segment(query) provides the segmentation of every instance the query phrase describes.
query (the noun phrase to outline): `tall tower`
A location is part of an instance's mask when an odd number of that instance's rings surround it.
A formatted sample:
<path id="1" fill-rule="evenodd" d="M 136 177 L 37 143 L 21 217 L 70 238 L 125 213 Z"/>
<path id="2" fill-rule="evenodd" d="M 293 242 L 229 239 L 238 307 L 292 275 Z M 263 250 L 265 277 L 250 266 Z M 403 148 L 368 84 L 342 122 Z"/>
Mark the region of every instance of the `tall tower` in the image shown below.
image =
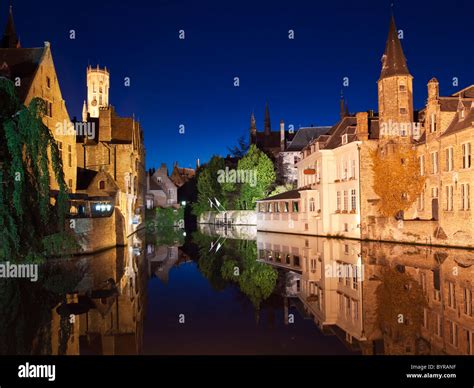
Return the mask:
<path id="1" fill-rule="evenodd" d="M 380 77 L 378 81 L 378 95 L 379 115 L 381 123 L 387 123 L 390 121 L 397 124 L 413 122 L 413 93 L 412 82 L 413 78 L 408 69 L 406 61 L 399 38 L 393 15 L 392 14 L 385 51 L 382 57 L 382 68 Z"/>
<path id="2" fill-rule="evenodd" d="M 100 69 L 98 65 L 93 69 L 90 65 L 87 69 L 87 110 L 91 118 L 98 118 L 100 108 L 109 106 L 109 95 L 110 75 L 106 68 Z"/>

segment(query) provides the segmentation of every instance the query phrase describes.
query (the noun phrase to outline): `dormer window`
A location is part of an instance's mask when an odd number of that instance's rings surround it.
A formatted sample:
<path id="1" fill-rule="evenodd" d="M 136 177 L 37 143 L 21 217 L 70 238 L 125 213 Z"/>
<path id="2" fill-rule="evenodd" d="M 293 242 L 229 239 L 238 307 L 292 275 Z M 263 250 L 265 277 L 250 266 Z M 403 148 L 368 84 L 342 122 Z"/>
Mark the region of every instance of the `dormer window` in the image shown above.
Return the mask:
<path id="1" fill-rule="evenodd" d="M 343 145 L 348 143 L 348 136 L 349 135 L 345 134 L 343 135 L 342 136 L 342 143 Z"/>

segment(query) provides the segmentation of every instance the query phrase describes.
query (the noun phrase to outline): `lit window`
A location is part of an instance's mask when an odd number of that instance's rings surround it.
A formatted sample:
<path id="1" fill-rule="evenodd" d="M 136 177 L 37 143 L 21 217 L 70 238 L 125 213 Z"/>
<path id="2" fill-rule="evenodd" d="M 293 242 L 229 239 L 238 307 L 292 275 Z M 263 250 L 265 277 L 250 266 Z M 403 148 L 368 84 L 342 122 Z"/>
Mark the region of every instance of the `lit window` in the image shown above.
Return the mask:
<path id="1" fill-rule="evenodd" d="M 423 155 L 418 158 L 419 162 L 420 170 L 420 175 L 423 176 L 425 175 L 425 159 L 424 155 Z"/>
<path id="2" fill-rule="evenodd" d="M 470 185 L 468 184 L 462 184 L 461 187 L 461 209 L 464 210 L 469 210 L 470 208 Z"/>
<path id="3" fill-rule="evenodd" d="M 471 144 L 469 143 L 464 143 L 466 144 L 462 144 L 462 150 L 463 164 L 463 168 L 470 168 L 471 166 Z"/>
<path id="4" fill-rule="evenodd" d="M 454 161 L 453 154 L 453 147 L 448 147 L 450 148 L 446 148 L 445 153 L 445 157 L 446 171 L 448 171 L 448 172 L 453 170 Z"/>
<path id="5" fill-rule="evenodd" d="M 72 146 L 70 145 L 68 145 L 68 166 L 71 167 L 72 167 Z"/>
<path id="6" fill-rule="evenodd" d="M 458 326 L 455 322 L 451 321 L 448 321 L 449 335 L 449 341 L 452 346 L 457 347 L 458 345 Z"/>
<path id="7" fill-rule="evenodd" d="M 452 185 L 448 185 L 447 187 L 446 185 L 446 203 L 445 210 L 450 211 L 454 210 L 453 209 L 453 187 Z"/>
<path id="8" fill-rule="evenodd" d="M 447 283 L 448 293 L 448 306 L 454 309 L 455 307 L 456 309 L 456 301 L 455 284 L 452 282 L 448 281 Z"/>
<path id="9" fill-rule="evenodd" d="M 425 195 L 424 191 L 422 191 L 419 196 L 418 199 L 418 210 L 422 211 L 423 209 L 424 211 L 424 201 Z"/>
<path id="10" fill-rule="evenodd" d="M 438 173 L 438 152 L 434 152 L 432 153 L 431 154 L 431 159 L 432 167 L 431 171 L 433 175 L 434 174 Z"/>
<path id="11" fill-rule="evenodd" d="M 469 315 L 467 316 L 472 316 L 472 290 L 467 288 L 464 288 L 463 290 L 464 302 L 464 314 Z"/>

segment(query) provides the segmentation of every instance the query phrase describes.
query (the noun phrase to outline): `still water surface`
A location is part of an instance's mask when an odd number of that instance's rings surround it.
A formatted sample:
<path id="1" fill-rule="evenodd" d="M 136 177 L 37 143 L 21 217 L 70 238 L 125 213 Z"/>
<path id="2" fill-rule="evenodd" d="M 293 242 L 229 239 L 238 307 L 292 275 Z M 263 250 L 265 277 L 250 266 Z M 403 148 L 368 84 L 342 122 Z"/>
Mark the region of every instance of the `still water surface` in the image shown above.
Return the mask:
<path id="1" fill-rule="evenodd" d="M 130 239 L 128 247 L 113 249 L 96 255 L 60 260 L 41 267 L 39 281 L 33 284 L 27 280 L 1 280 L 0 299 L 0 354 L 137 354 L 160 355 L 187 354 L 301 354 L 324 355 L 377 354 L 473 354 L 474 321 L 472 303 L 472 283 L 474 279 L 474 251 L 363 242 L 258 232 L 251 229 L 211 230 L 207 229 L 165 242 L 160 236 L 139 234 Z"/>

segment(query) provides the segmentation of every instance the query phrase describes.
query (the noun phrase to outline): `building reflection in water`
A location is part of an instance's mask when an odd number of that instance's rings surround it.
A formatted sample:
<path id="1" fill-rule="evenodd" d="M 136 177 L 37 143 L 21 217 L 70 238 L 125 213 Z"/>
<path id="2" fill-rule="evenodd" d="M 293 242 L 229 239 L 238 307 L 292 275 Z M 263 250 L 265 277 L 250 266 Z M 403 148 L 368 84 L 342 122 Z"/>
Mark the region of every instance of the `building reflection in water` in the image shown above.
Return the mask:
<path id="1" fill-rule="evenodd" d="M 364 354 L 429 354 L 472 355 L 474 327 L 472 288 L 474 277 L 474 251 L 409 245 L 388 244 L 275 233 L 250 233 L 246 229 L 241 237 L 243 247 L 256 240 L 256 248 L 245 250 L 250 256 L 246 265 L 250 265 L 254 258 L 276 269 L 279 277 L 271 295 L 257 301 L 273 306 L 267 321 L 272 327 L 279 318 L 291 328 L 292 313 L 298 311 L 302 317 L 315 321 L 314 329 L 335 337 L 351 351 Z M 171 269 L 193 260 L 212 259 L 216 253 L 209 251 L 208 242 L 220 237 L 234 239 L 239 237 L 239 230 L 215 231 L 206 229 L 205 247 L 201 251 L 189 243 L 184 251 L 180 242 L 165 245 L 154 239 L 145 240 L 144 236 L 132 238 L 127 247 L 109 250 L 98 254 L 50 263 L 39 272 L 45 276 L 36 283 L 4 281 L 0 302 L 3 333 L 0 347 L 2 354 L 102 354 L 106 355 L 141 354 L 143 350 L 143 331 L 149 278 L 156 277 L 166 284 Z M 227 240 L 219 252 L 230 260 L 239 255 L 238 245 Z M 248 298 L 258 290 L 259 284 L 250 283 L 251 288 L 242 293 Z M 283 319 L 277 314 L 278 308 L 284 310 Z M 217 297 L 218 289 L 209 297 Z M 256 315 L 257 325 L 259 321 L 259 309 Z M 12 305 L 11 300 L 22 300 Z"/>
<path id="2" fill-rule="evenodd" d="M 53 308 L 51 326 L 51 354 L 83 355 L 90 354 L 111 355 L 134 354 L 140 354 L 142 349 L 143 327 L 143 322 L 146 305 L 146 287 L 147 279 L 141 239 L 134 235 L 127 247 L 108 250 L 92 256 L 86 256 L 75 259 L 73 263 L 69 263 L 76 272 L 81 267 L 84 275 L 73 291 L 67 294 L 65 300 Z"/>
<path id="3" fill-rule="evenodd" d="M 284 304 L 287 311 L 288 303 L 301 304 L 305 315 L 312 317 L 317 327 L 325 333 L 335 335 L 352 350 L 368 354 L 436 354 L 469 355 L 473 354 L 474 323 L 472 301 L 472 283 L 474 279 L 474 251 L 407 245 L 387 244 L 349 240 L 321 238 L 286 234 L 260 232 L 256 235 L 259 260 L 280 269 L 280 275 L 287 283 L 287 293 Z"/>

